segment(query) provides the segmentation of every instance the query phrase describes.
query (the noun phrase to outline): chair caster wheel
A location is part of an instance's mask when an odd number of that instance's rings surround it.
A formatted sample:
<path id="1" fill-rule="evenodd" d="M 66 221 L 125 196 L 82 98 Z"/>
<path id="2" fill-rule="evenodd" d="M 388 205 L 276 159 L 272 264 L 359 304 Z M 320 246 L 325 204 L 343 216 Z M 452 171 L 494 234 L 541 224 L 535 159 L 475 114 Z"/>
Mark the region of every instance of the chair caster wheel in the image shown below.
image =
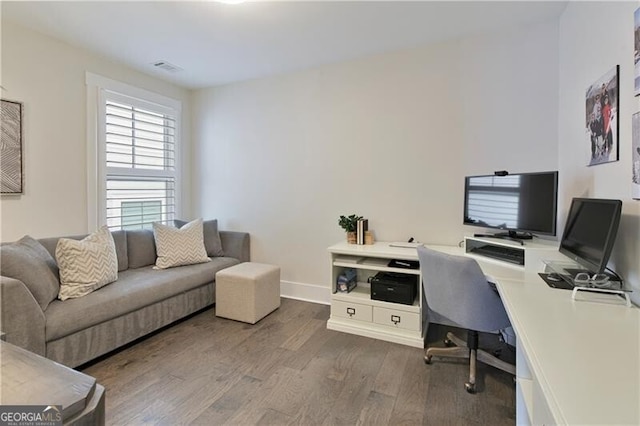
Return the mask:
<path id="1" fill-rule="evenodd" d="M 426 355 L 425 354 L 424 359 L 425 364 L 431 364 L 432 356 L 428 355 Z"/>
<path id="2" fill-rule="evenodd" d="M 446 338 L 444 340 L 444 344 L 446 347 L 450 347 L 454 346 L 454 344 L 450 339 Z"/>
<path id="3" fill-rule="evenodd" d="M 467 382 L 465 384 L 465 389 L 468 393 L 473 394 L 474 394 L 476 390 L 475 388 L 475 384 L 474 384 Z"/>

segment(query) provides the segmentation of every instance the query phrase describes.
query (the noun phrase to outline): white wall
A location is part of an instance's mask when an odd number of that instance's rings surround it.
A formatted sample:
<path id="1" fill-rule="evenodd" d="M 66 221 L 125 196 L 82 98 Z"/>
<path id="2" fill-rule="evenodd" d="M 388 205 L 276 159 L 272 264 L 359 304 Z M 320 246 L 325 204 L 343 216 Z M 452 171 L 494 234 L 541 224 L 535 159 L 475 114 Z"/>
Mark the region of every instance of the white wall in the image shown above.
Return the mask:
<path id="1" fill-rule="evenodd" d="M 86 103 L 85 71 L 88 71 L 182 101 L 184 114 L 183 139 L 186 143 L 185 164 L 187 171 L 191 155 L 189 148 L 190 138 L 190 92 L 186 90 L 138 72 L 81 49 L 76 48 L 12 23 L 2 21 L 1 36 L 1 84 L 6 90 L 1 93 L 3 98 L 24 102 L 23 150 L 25 194 L 18 196 L 2 195 L 0 211 L 0 241 L 13 241 L 28 233 L 35 238 L 86 233 L 89 229 L 87 216 Z M 187 173 L 183 182 L 185 205 L 190 207 L 190 174 Z"/>
<path id="2" fill-rule="evenodd" d="M 565 219 L 572 197 L 614 198 L 623 200 L 623 215 L 612 259 L 611 266 L 626 279 L 635 290 L 632 296 L 635 303 L 640 303 L 640 201 L 631 200 L 631 115 L 640 110 L 640 105 L 634 95 L 634 45 L 634 26 L 633 13 L 638 6 L 638 2 L 570 2 L 561 19 L 559 49 L 560 59 L 559 126 L 559 161 L 562 180 L 560 203 L 560 218 Z M 585 132 L 585 90 L 615 65 L 620 65 L 619 141 L 620 161 L 590 167 L 586 167 L 589 148 Z"/>
<path id="3" fill-rule="evenodd" d="M 329 300 L 329 260 L 326 247 L 346 237 L 336 223 L 340 214 L 356 213 L 366 217 L 378 240 L 404 241 L 411 236 L 430 243 L 457 244 L 472 228 L 462 227 L 463 175 L 473 173 L 490 173 L 500 168 L 515 171 L 553 170 L 557 169 L 557 22 L 509 32 L 401 51 L 286 75 L 198 91 L 194 96 L 194 201 L 194 211 L 206 218 L 219 218 L 222 228 L 249 231 L 252 237 L 252 259 L 281 265 L 285 294 L 302 283 L 308 297 Z"/>

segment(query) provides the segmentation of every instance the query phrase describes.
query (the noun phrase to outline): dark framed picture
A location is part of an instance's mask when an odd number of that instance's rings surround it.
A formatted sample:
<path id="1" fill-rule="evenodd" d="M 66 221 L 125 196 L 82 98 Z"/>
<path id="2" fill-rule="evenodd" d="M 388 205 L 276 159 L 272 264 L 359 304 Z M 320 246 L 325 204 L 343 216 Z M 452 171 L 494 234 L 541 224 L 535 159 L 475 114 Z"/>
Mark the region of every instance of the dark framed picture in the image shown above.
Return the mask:
<path id="1" fill-rule="evenodd" d="M 640 95 L 640 7 L 634 11 L 634 95 L 636 96 Z"/>
<path id="2" fill-rule="evenodd" d="M 6 194 L 19 194 L 23 193 L 22 141 L 22 121 L 23 107 L 22 103 L 6 100 L 1 100 L 0 111 L 0 181 L 1 193 Z"/>
<path id="3" fill-rule="evenodd" d="M 632 151 L 631 155 L 632 161 L 632 198 L 636 199 L 640 199 L 640 112 L 639 112 L 632 115 Z"/>
<path id="4" fill-rule="evenodd" d="M 617 65 L 592 84 L 586 91 L 585 101 L 586 107 L 586 132 L 589 151 L 589 166 L 611 162 L 619 160 L 618 125 L 619 75 L 619 66 Z"/>

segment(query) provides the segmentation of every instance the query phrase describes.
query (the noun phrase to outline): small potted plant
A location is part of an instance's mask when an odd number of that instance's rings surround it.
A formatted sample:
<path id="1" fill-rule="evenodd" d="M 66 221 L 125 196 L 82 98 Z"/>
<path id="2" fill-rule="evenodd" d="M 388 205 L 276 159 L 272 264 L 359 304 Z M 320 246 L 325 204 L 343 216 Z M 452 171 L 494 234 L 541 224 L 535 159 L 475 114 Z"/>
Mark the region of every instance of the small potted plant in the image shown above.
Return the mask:
<path id="1" fill-rule="evenodd" d="M 339 226 L 343 228 L 347 234 L 347 242 L 351 244 L 356 244 L 356 234 L 357 224 L 358 220 L 362 219 L 362 216 L 358 216 L 353 214 L 348 216 L 341 215 L 339 221 Z"/>

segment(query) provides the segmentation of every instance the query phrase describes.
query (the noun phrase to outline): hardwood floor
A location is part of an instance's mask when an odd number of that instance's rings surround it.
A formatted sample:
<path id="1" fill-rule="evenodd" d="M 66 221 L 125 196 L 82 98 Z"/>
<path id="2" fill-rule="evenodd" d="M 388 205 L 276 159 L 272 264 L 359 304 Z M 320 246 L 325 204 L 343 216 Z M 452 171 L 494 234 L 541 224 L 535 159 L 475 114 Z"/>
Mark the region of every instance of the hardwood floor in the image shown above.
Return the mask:
<path id="1" fill-rule="evenodd" d="M 286 299 L 282 299 L 282 307 L 255 325 L 251 325 L 215 317 L 213 309 L 209 309 L 83 368 L 83 372 L 95 377 L 106 389 L 106 422 L 114 425 L 147 424 L 200 424 L 204 425 L 235 424 L 245 425 L 260 424 L 340 425 L 344 424 L 515 425 L 515 388 L 510 375 L 482 364 L 478 365 L 477 395 L 466 394 L 463 385 L 468 376 L 468 365 L 462 360 L 436 360 L 430 365 L 423 364 L 423 350 L 328 330 L 329 306 Z M 439 341 L 447 330 L 431 325 L 427 341 Z"/>

